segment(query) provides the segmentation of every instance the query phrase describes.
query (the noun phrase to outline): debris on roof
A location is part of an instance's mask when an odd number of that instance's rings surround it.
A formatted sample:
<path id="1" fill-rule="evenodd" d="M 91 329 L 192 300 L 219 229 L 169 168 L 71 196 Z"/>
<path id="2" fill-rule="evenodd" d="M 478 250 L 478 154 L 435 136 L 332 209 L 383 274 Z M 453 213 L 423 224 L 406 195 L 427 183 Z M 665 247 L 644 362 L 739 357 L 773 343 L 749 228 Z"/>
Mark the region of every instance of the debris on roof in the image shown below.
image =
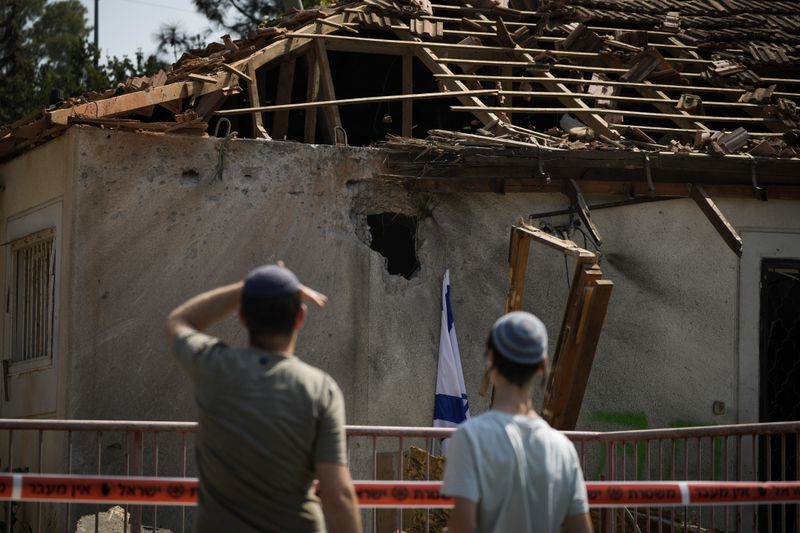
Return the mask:
<path id="1" fill-rule="evenodd" d="M 31 114 L 0 129 L 0 159 L 6 159 L 53 138 L 75 124 L 158 133 L 212 134 L 225 117 L 240 136 L 315 142 L 318 129 L 325 142 L 343 142 L 347 132 L 364 129 L 352 124 L 363 117 L 346 106 L 380 105 L 400 100 L 398 115 L 379 109 L 386 132 L 361 141 L 364 145 L 381 141 L 385 133 L 401 138 L 424 137 L 433 126 L 414 110 L 417 100 L 436 98 L 449 123 L 463 124 L 465 133 L 559 150 L 702 152 L 718 155 L 746 153 L 761 157 L 794 158 L 796 151 L 783 135 L 800 127 L 797 105 L 800 95 L 800 0 L 759 1 L 729 0 L 633 0 L 623 3 L 607 0 L 480 0 L 469 5 L 451 0 L 367 0 L 342 5 L 292 12 L 237 39 L 227 35 L 201 49 L 186 52 L 171 68 L 149 77 L 137 77 L 104 92 L 87 94 Z M 344 81 L 352 75 L 341 63 L 346 54 L 397 56 L 398 76 L 362 81 L 372 94 L 355 93 Z M 557 127 L 563 116 L 571 117 L 571 127 Z M 306 100 L 299 99 L 295 84 L 302 88 Z M 304 113 L 300 124 L 292 117 Z"/>

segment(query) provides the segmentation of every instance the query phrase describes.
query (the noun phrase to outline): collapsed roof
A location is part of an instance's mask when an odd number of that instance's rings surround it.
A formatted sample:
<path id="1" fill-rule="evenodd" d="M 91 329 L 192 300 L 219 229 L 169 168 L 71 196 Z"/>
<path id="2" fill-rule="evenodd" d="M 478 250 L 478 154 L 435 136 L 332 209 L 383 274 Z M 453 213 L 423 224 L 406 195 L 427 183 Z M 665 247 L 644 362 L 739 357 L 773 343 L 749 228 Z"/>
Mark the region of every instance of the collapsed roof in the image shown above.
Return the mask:
<path id="1" fill-rule="evenodd" d="M 372 144 L 389 137 L 388 147 L 430 167 L 430 162 L 463 160 L 463 147 L 534 151 L 541 177 L 550 174 L 543 169 L 541 153 L 553 154 L 554 161 L 570 160 L 579 151 L 603 152 L 603 166 L 646 174 L 648 181 L 670 181 L 664 161 L 683 161 L 684 171 L 731 168 L 731 184 L 752 180 L 757 191 L 756 172 L 771 185 L 798 185 L 800 144 L 800 74 L 800 1 L 689 0 L 510 0 L 480 0 L 434 4 L 427 0 L 367 0 L 357 3 L 297 12 L 266 25 L 237 40 L 225 36 L 218 42 L 183 55 L 171 69 L 146 78 L 137 78 L 106 92 L 89 94 L 32 114 L 0 130 L 0 158 L 6 159 L 46 141 L 75 124 L 161 133 L 227 136 L 234 130 L 241 137 L 333 143 Z M 406 171 L 419 177 L 423 169 L 400 157 Z M 665 157 L 671 154 L 708 158 Z"/>

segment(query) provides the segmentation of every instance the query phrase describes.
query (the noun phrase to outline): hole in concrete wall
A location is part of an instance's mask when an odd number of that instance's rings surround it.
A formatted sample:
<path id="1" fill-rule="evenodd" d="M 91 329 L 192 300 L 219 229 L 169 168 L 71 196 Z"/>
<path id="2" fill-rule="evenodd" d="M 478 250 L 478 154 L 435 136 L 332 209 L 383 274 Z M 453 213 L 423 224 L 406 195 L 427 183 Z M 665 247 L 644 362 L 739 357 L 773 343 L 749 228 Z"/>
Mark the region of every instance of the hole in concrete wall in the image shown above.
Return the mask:
<path id="1" fill-rule="evenodd" d="M 198 185 L 200 181 L 200 177 L 198 172 L 195 169 L 183 170 L 180 181 L 181 185 L 185 187 L 193 187 Z"/>
<path id="2" fill-rule="evenodd" d="M 370 247 L 379 253 L 387 259 L 387 269 L 390 274 L 402 276 L 407 279 L 411 279 L 421 267 L 416 251 L 417 217 L 396 213 L 386 212 L 379 214 L 367 215 L 367 222 L 370 229 L 371 239 Z"/>

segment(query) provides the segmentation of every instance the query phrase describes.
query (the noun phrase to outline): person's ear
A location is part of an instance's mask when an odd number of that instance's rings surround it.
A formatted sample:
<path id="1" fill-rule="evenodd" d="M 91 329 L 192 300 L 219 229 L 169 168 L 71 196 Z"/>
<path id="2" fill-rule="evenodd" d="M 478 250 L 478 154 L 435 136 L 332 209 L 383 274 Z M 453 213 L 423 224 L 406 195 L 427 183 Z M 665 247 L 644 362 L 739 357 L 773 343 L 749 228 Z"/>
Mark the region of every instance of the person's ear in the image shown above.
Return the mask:
<path id="1" fill-rule="evenodd" d="M 245 317 L 242 312 L 241 308 L 240 307 L 237 311 L 237 315 L 238 319 L 241 324 L 245 329 L 249 329 L 248 324 Z"/>
<path id="2" fill-rule="evenodd" d="M 302 303 L 298 312 L 296 316 L 295 321 L 293 328 L 294 331 L 301 329 L 303 325 L 308 314 L 308 308 L 305 303 Z"/>

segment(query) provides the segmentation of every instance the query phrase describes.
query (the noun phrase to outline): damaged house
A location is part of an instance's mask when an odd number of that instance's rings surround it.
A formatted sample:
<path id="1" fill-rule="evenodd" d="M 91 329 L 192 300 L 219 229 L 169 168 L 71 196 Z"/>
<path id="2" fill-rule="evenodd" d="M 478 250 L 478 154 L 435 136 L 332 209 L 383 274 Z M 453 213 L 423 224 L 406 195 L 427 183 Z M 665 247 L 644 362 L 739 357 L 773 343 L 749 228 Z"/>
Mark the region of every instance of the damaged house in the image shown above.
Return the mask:
<path id="1" fill-rule="evenodd" d="M 426 0 L 369 0 L 291 14 L 235 41 L 228 37 L 185 55 L 168 71 L 40 111 L 0 130 L 0 234 L 0 270 L 4 295 L 2 417 L 192 420 L 190 389 L 167 353 L 161 333 L 164 314 L 190 294 L 241 278 L 254 265 L 282 259 L 308 284 L 331 296 L 326 309 L 313 312 L 299 346 L 300 356 L 331 373 L 344 390 L 350 424 L 426 426 L 432 422 L 442 275 L 450 268 L 455 321 L 472 412 L 485 411 L 489 400 L 478 395 L 486 333 L 505 308 L 524 308 L 541 316 L 550 329 L 556 366 L 548 401 L 560 427 L 588 429 L 705 425 L 796 419 L 798 414 L 800 252 L 800 1 L 677 0 L 527 0 L 430 3 Z M 233 319 L 215 332 L 237 343 L 246 341 Z M 33 463 L 33 450 L 17 446 L 15 464 Z"/>

